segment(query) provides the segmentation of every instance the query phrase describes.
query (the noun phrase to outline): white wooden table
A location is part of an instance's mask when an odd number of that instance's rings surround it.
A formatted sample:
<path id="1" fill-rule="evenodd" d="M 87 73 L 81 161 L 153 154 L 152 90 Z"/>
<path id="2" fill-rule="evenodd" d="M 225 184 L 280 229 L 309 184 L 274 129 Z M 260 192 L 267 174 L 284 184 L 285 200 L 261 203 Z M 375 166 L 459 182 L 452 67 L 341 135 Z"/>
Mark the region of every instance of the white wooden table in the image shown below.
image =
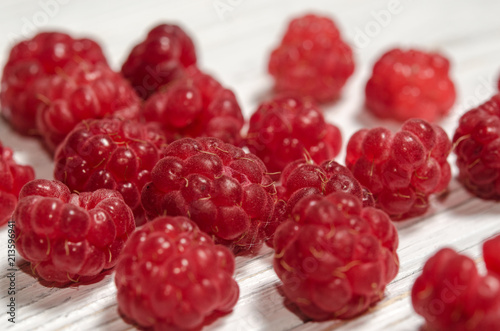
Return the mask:
<path id="1" fill-rule="evenodd" d="M 496 0 L 467 1 L 357 0 L 315 0 L 301 1 L 279 0 L 144 0 L 140 1 L 2 0 L 0 7 L 0 62 L 3 67 L 14 38 L 30 37 L 36 29 L 64 29 L 74 35 L 89 35 L 101 42 L 112 65 L 118 69 L 133 45 L 141 39 L 151 27 L 160 22 L 179 22 L 195 39 L 201 67 L 215 76 L 237 94 L 245 115 L 249 117 L 271 88 L 271 81 L 265 70 L 270 50 L 279 40 L 290 17 L 310 10 L 327 13 L 335 18 L 346 39 L 355 49 L 356 71 L 345 87 L 342 99 L 326 108 L 326 118 L 340 126 L 345 140 L 358 128 L 385 125 L 395 129 L 398 125 L 375 119 L 363 110 L 364 87 L 373 63 L 383 51 L 395 45 L 412 46 L 444 52 L 452 61 L 452 74 L 458 90 L 457 102 L 449 117 L 440 122 L 446 131 L 452 135 L 460 115 L 471 105 L 477 105 L 495 92 L 500 68 L 500 2 Z M 284 299 L 277 291 L 279 282 L 271 266 L 273 252 L 265 247 L 259 256 L 252 258 L 237 258 L 236 278 L 241 290 L 240 300 L 232 313 L 208 326 L 207 330 L 419 330 L 424 321 L 412 311 L 409 294 L 414 279 L 421 271 L 424 261 L 440 247 L 449 246 L 473 257 L 481 267 L 481 243 L 500 230 L 500 204 L 472 197 L 453 179 L 447 197 L 433 200 L 430 211 L 422 217 L 397 224 L 399 230 L 401 267 L 398 276 L 387 288 L 385 298 L 375 308 L 353 320 L 316 323 L 302 320 L 283 305 Z M 7 309 L 9 281 L 7 277 L 7 231 L 5 227 L 0 230 L 0 330 L 85 330 L 89 329 L 116 330 L 135 329 L 123 321 L 117 312 L 116 293 L 112 273 L 96 284 L 62 289 L 44 287 L 22 269 L 26 269 L 26 262 L 20 262 L 15 275 L 16 324 L 8 323 Z M 22 137 L 12 131 L 4 121 L 0 121 L 0 141 L 16 150 L 16 160 L 34 165 L 38 178 L 52 178 L 52 162 L 37 139 Z M 345 151 L 336 159 L 343 163 Z"/>

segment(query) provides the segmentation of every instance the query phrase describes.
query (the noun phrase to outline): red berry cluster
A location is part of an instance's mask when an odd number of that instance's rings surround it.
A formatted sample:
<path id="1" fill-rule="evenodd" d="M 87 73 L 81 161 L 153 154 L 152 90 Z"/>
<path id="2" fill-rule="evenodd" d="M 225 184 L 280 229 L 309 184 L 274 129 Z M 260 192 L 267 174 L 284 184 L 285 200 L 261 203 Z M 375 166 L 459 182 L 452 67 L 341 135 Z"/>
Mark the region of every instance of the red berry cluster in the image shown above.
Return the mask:
<path id="1" fill-rule="evenodd" d="M 455 101 L 456 95 L 454 84 L 449 77 L 449 61 L 441 55 L 436 53 L 426 53 L 416 50 L 410 50 L 392 49 L 386 53 L 374 64 L 372 75 L 366 85 L 366 107 L 377 116 L 383 118 L 391 118 L 402 121 L 412 118 L 420 118 L 432 122 L 436 121 L 448 113 Z"/>
<path id="2" fill-rule="evenodd" d="M 19 192 L 26 183 L 34 179 L 35 174 L 33 168 L 30 166 L 21 165 L 17 164 L 13 158 L 13 151 L 9 148 L 3 146 L 0 141 L 0 226 L 8 222 L 17 204 Z"/>
<path id="3" fill-rule="evenodd" d="M 150 172 L 163 155 L 162 151 L 166 145 L 165 137 L 160 129 L 151 123 L 143 124 L 117 119 L 102 119 L 81 122 L 66 138 L 57 151 L 55 157 L 55 168 L 54 177 L 68 186 L 70 190 L 77 192 L 90 192 L 102 188 L 116 190 L 120 192 L 128 206 L 133 210 L 137 225 L 144 223 L 144 210 L 142 206 L 140 197 L 143 186 L 151 180 Z"/>
<path id="4" fill-rule="evenodd" d="M 215 242 L 227 245 L 235 252 L 257 252 L 266 236 L 264 230 L 269 221 L 274 207 L 276 190 L 273 182 L 266 172 L 265 166 L 259 158 L 250 153 L 246 153 L 241 149 L 215 138 L 184 138 L 171 143 L 165 150 L 165 157 L 156 164 L 151 173 L 152 181 L 143 187 L 142 201 L 149 220 L 161 215 L 186 216 L 193 220 L 203 231 L 213 236 Z"/>
<path id="5" fill-rule="evenodd" d="M 235 266 L 234 257 L 226 247 L 215 245 L 208 235 L 202 233 L 194 223 L 185 217 L 161 217 L 156 219 L 134 232 L 124 248 L 116 269 L 115 280 L 118 292 L 118 303 L 120 311 L 142 327 L 150 327 L 155 330 L 192 329 L 202 325 L 206 317 L 218 312 L 225 313 L 231 311 L 239 297 L 239 288 L 233 277 Z"/>
<path id="6" fill-rule="evenodd" d="M 250 151 L 261 158 L 270 172 L 281 172 L 290 162 L 308 157 L 318 163 L 334 158 L 339 153 L 342 143 L 340 130 L 334 125 L 326 122 L 321 111 L 314 102 L 297 97 L 283 96 L 261 104 L 250 119 L 246 143 Z"/>
<path id="7" fill-rule="evenodd" d="M 415 311 L 426 319 L 427 326 L 436 331 L 454 330 L 461 331 L 469 331 L 496 330 L 500 329 L 500 260 L 497 253 L 500 248 L 500 235 L 485 242 L 483 246 L 483 256 L 488 271 L 486 275 L 480 275 L 472 258 L 459 254 L 450 248 L 444 248 L 440 250 L 426 262 L 422 273 L 416 280 L 412 289 L 412 301 Z"/>
<path id="8" fill-rule="evenodd" d="M 346 164 L 360 183 L 368 188 L 374 196 L 378 207 L 385 211 L 395 220 L 420 215 L 426 212 L 429 206 L 428 199 L 431 194 L 441 192 L 446 189 L 451 178 L 451 170 L 447 158 L 451 148 L 451 143 L 446 133 L 438 126 L 419 119 L 412 119 L 405 122 L 397 133 L 393 134 L 390 130 L 380 127 L 372 129 L 363 129 L 355 133 L 350 139 L 347 146 Z"/>
<path id="9" fill-rule="evenodd" d="M 280 44 L 271 54 L 268 66 L 269 73 L 274 77 L 276 90 L 280 92 L 287 92 L 310 97 L 319 102 L 331 101 L 339 96 L 341 89 L 354 70 L 353 54 L 351 48 L 343 41 L 335 24 L 330 18 L 309 14 L 292 20 Z"/>
<path id="10" fill-rule="evenodd" d="M 459 120 L 459 125 L 454 134 L 453 141 L 456 146 L 454 150 L 457 156 L 457 165 L 459 169 L 459 179 L 469 191 L 482 198 L 491 199 L 500 199 L 500 95 L 499 93 L 483 104 L 465 113 Z"/>
<path id="11" fill-rule="evenodd" d="M 296 204 L 291 217 L 276 229 L 274 244 L 276 254 L 274 260 L 274 268 L 278 276 L 283 282 L 283 290 L 287 297 L 293 302 L 309 317 L 320 320 L 332 317 L 346 319 L 360 314 L 382 298 L 385 287 L 396 275 L 399 267 L 396 251 L 398 244 L 398 237 L 396 229 L 384 212 L 372 207 L 363 207 L 361 200 L 349 193 L 336 192 L 326 196 L 314 195 L 303 198 Z"/>
<path id="12" fill-rule="evenodd" d="M 100 189 L 93 192 L 72 194 L 62 182 L 39 179 L 27 183 L 20 192 L 18 205 L 14 214 L 13 219 L 16 225 L 16 247 L 20 255 L 31 263 L 31 267 L 34 273 L 44 280 L 58 283 L 77 282 L 81 277 L 88 278 L 94 277 L 104 270 L 112 268 L 115 264 L 127 238 L 135 230 L 135 225 L 132 212 L 118 192 L 105 189 Z"/>

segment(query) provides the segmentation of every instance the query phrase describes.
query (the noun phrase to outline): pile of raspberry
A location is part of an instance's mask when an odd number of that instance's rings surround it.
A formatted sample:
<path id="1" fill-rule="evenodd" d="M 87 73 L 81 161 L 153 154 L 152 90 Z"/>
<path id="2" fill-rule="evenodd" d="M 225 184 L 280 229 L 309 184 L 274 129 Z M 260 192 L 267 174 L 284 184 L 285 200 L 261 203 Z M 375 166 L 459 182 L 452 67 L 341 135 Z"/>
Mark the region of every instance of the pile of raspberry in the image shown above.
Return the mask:
<path id="1" fill-rule="evenodd" d="M 447 187 L 451 177 L 451 170 L 447 158 L 451 150 L 451 143 L 447 135 L 441 127 L 419 119 L 410 119 L 403 123 L 400 130 L 394 134 L 388 129 L 381 127 L 359 130 L 350 139 L 347 146 L 346 164 L 358 181 L 369 189 L 374 196 L 377 206 L 389 214 L 393 220 L 399 220 L 420 215 L 426 212 L 429 207 L 429 196 L 443 192 Z"/>
<path id="2" fill-rule="evenodd" d="M 13 157 L 13 152 L 10 148 L 3 146 L 0 141 L 0 226 L 8 222 L 17 204 L 19 193 L 22 187 L 28 182 L 34 179 L 35 175 L 33 168 L 30 166 L 17 164 Z"/>
<path id="3" fill-rule="evenodd" d="M 365 93 L 366 97 L 365 104 L 369 111 L 381 118 L 389 118 L 401 121 L 416 117 L 433 122 L 447 115 L 455 101 L 456 96 L 455 87 L 449 76 L 449 61 L 443 56 L 437 53 L 427 53 L 417 50 L 404 50 L 396 48 L 387 52 L 374 64 L 372 75 L 366 84 Z"/>
<path id="4" fill-rule="evenodd" d="M 118 294 L 118 305 L 121 312 L 141 327 L 155 330 L 192 329 L 202 327 L 206 318 L 218 313 L 226 313 L 232 310 L 239 296 L 239 288 L 233 277 L 235 266 L 234 257 L 226 247 L 215 245 L 208 235 L 204 233 L 191 221 L 185 217 L 159 217 L 133 233 L 123 251 L 116 269 L 115 278 Z"/>
<path id="5" fill-rule="evenodd" d="M 279 46 L 272 51 L 268 65 L 268 71 L 273 76 L 275 83 L 275 89 L 279 92 L 286 92 L 309 97 L 319 102 L 331 101 L 339 97 L 342 88 L 354 70 L 353 54 L 349 45 L 344 42 L 336 25 L 330 18 L 312 14 L 308 14 L 294 19 L 290 22 Z"/>
<path id="6" fill-rule="evenodd" d="M 281 96 L 261 104 L 249 120 L 249 127 L 245 143 L 251 152 L 261 158 L 270 172 L 281 172 L 289 163 L 305 157 L 310 158 L 318 163 L 334 158 L 340 151 L 342 143 L 340 130 L 334 125 L 326 122 L 321 110 L 314 102 L 304 98 L 289 96 Z"/>
<path id="7" fill-rule="evenodd" d="M 453 139 L 455 146 L 454 152 L 456 153 L 457 157 L 456 163 L 459 170 L 459 179 L 469 191 L 479 197 L 486 199 L 500 199 L 500 94 L 497 94 L 483 104 L 467 112 L 460 118 L 458 127 L 455 132 Z"/>
<path id="8" fill-rule="evenodd" d="M 186 216 L 192 220 L 206 233 L 212 236 L 215 242 L 229 247 L 236 253 L 257 252 L 265 238 L 265 228 L 269 222 L 274 209 L 276 190 L 273 182 L 267 174 L 266 167 L 258 157 L 239 148 L 215 138 L 182 138 L 165 147 L 164 157 L 153 168 L 151 174 L 152 181 L 144 186 L 142 193 L 142 202 L 149 219 L 164 215 L 175 216 Z"/>
<path id="9" fill-rule="evenodd" d="M 19 195 L 19 203 L 13 215 L 13 220 L 16 226 L 16 249 L 22 257 L 31 263 L 32 273 L 47 281 L 63 284 L 70 282 L 77 282 L 94 278 L 104 270 L 112 268 L 116 264 L 121 251 L 127 239 L 135 229 L 133 214 L 119 193 L 115 191 L 104 189 L 72 195 L 70 191 L 62 182 L 41 179 L 28 182 L 22 189 Z"/>
<path id="10" fill-rule="evenodd" d="M 326 196 L 318 195 L 311 195 L 302 199 L 295 205 L 290 218 L 280 225 L 276 231 L 274 239 L 275 256 L 274 261 L 274 269 L 283 283 L 282 288 L 287 298 L 296 304 L 304 314 L 316 320 L 322 320 L 332 318 L 349 319 L 362 313 L 381 299 L 386 286 L 397 274 L 399 267 L 397 252 L 398 240 L 397 232 L 389 217 L 383 211 L 370 207 L 363 207 L 361 200 L 349 193 L 335 192 Z"/>
<path id="11" fill-rule="evenodd" d="M 426 262 L 421 275 L 416 280 L 412 289 L 412 303 L 415 310 L 418 314 L 425 318 L 428 327 L 433 330 L 440 331 L 452 330 L 465 331 L 500 330 L 500 260 L 498 253 L 500 246 L 500 235 L 486 241 L 483 246 L 483 258 L 488 272 L 482 276 L 477 269 L 475 263 L 472 259 L 449 248 L 444 248 L 440 250 Z"/>

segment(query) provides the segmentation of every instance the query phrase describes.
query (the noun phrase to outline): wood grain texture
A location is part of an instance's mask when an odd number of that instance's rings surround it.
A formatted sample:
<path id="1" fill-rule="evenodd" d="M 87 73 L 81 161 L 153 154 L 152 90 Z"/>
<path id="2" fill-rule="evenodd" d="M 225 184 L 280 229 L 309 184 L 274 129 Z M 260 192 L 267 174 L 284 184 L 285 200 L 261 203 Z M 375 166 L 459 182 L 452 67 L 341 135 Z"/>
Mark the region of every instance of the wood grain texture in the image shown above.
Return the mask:
<path id="1" fill-rule="evenodd" d="M 363 110 L 364 86 L 373 63 L 384 50 L 397 45 L 419 47 L 444 52 L 452 60 L 452 74 L 458 90 L 458 100 L 451 114 L 440 123 L 451 136 L 462 113 L 472 105 L 478 104 L 496 91 L 496 83 L 500 69 L 500 21 L 498 17 L 500 2 L 495 0 L 465 1 L 452 0 L 424 1 L 400 0 L 398 14 L 392 14 L 386 25 L 372 31 L 367 43 L 356 43 L 359 33 L 374 25 L 376 14 L 390 7 L 392 0 L 345 0 L 341 1 L 321 0 L 296 1 L 284 0 L 179 0 L 107 1 L 45 0 L 35 1 L 3 0 L 0 4 L 0 63 L 5 63 L 13 38 L 27 37 L 35 33 L 29 29 L 38 25 L 40 30 L 63 29 L 75 35 L 89 35 L 101 42 L 113 66 L 118 69 L 131 48 L 151 27 L 160 22 L 178 22 L 194 37 L 202 67 L 235 91 L 247 118 L 269 91 L 271 84 L 266 68 L 269 52 L 280 38 L 290 17 L 308 11 L 324 12 L 335 18 L 345 37 L 355 48 L 356 71 L 347 84 L 339 101 L 324 108 L 328 120 L 340 126 L 345 140 L 359 128 L 383 125 L 396 129 L 398 124 L 377 120 Z M 453 179 L 446 197 L 433 199 L 431 208 L 426 215 L 399 224 L 401 269 L 398 276 L 387 288 L 384 300 L 365 314 L 353 320 L 316 323 L 303 319 L 286 306 L 278 290 L 280 284 L 271 266 L 273 252 L 267 247 L 255 258 L 238 258 L 236 277 L 240 285 L 241 297 L 233 312 L 209 325 L 206 330 L 248 331 L 253 330 L 418 330 L 424 321 L 412 311 L 409 292 L 426 259 L 440 247 L 449 246 L 476 259 L 481 267 L 481 243 L 499 231 L 500 204 L 473 198 Z M 134 328 L 123 321 L 117 311 L 116 292 L 111 272 L 98 283 L 60 289 L 43 286 L 30 277 L 27 262 L 19 262 L 16 274 L 16 324 L 8 323 L 6 314 L 7 294 L 7 231 L 4 227 L 0 232 L 0 330 L 125 330 Z M 52 178 L 53 164 L 37 140 L 20 136 L 11 130 L 4 121 L 0 121 L 0 141 L 16 150 L 16 158 L 19 162 L 33 164 L 39 178 Z M 225 12 L 217 12 L 216 5 L 227 5 Z M 336 159 L 343 163 L 345 152 Z"/>

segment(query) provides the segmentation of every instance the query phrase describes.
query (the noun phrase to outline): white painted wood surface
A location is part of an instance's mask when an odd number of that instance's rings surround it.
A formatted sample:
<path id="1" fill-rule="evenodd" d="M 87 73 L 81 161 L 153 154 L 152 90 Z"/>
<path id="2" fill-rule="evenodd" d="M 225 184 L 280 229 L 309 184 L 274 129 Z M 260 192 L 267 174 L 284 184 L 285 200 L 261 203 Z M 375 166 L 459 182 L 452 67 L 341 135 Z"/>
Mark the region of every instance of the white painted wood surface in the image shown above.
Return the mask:
<path id="1" fill-rule="evenodd" d="M 0 7 L 0 64 L 5 63 L 13 38 L 30 37 L 34 29 L 63 29 L 74 35 L 89 35 L 101 42 L 112 65 L 118 69 L 130 49 L 151 27 L 160 22 L 178 22 L 194 37 L 201 66 L 236 92 L 246 117 L 250 115 L 269 90 L 272 82 L 266 72 L 267 59 L 271 48 L 278 42 L 290 17 L 309 11 L 323 12 L 335 18 L 345 38 L 355 49 L 356 71 L 346 86 L 341 100 L 326 107 L 326 118 L 340 126 L 345 140 L 358 128 L 382 125 L 397 128 L 395 124 L 376 120 L 362 109 L 364 86 L 373 63 L 384 50 L 397 45 L 442 51 L 451 59 L 453 76 L 458 90 L 458 100 L 450 116 L 440 123 L 452 135 L 459 117 L 469 105 L 479 103 L 495 92 L 500 68 L 500 2 L 496 0 L 465 1 L 359 0 L 314 0 L 302 1 L 280 0 L 174 0 L 111 1 L 41 0 L 2 0 Z M 419 330 L 424 321 L 413 312 L 409 297 L 409 291 L 425 260 L 439 248 L 445 246 L 453 247 L 479 261 L 482 241 L 500 231 L 500 203 L 475 199 L 453 179 L 446 197 L 434 200 L 427 215 L 399 224 L 401 269 L 397 277 L 387 288 L 384 300 L 367 313 L 353 320 L 316 323 L 303 320 L 283 306 L 284 298 L 276 291 L 279 282 L 271 266 L 272 251 L 266 248 L 255 258 L 237 258 L 236 278 L 240 285 L 241 297 L 233 312 L 209 325 L 206 330 L 403 330 Z M 112 274 L 95 284 L 61 289 L 44 287 L 22 270 L 16 271 L 16 324 L 7 322 L 7 229 L 0 229 L 0 330 L 124 330 L 135 328 L 125 323 L 118 314 Z M 38 178 L 52 178 L 52 162 L 37 140 L 20 136 L 13 132 L 4 121 L 0 121 L 0 140 L 16 150 L 16 160 L 34 165 Z M 337 158 L 342 164 L 345 152 Z M 26 261 L 18 265 L 26 270 Z M 363 31 L 367 38 L 362 38 L 359 31 Z"/>

